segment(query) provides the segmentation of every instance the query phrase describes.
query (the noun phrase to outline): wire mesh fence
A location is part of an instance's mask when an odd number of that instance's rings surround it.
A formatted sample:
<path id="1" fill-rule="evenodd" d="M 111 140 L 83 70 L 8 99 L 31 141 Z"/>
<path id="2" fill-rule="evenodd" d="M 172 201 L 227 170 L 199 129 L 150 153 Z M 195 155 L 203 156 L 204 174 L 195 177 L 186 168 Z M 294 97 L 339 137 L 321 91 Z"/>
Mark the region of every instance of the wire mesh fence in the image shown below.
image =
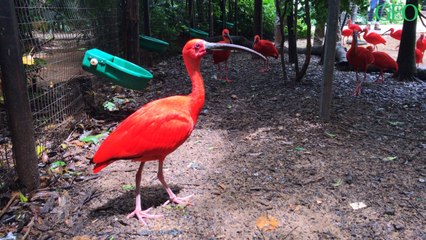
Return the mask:
<path id="1" fill-rule="evenodd" d="M 39 155 L 50 148 L 58 145 L 69 134 L 72 126 L 84 116 L 82 112 L 84 104 L 80 84 L 83 79 L 93 78 L 82 71 L 81 64 L 83 56 L 86 50 L 95 47 L 109 52 L 113 54 L 118 54 L 118 45 L 119 5 L 118 0 L 98 1 L 70 0 L 36 1 L 32 0 L 15 0 L 15 9 L 19 27 L 20 43 L 23 55 L 22 59 L 27 79 L 27 87 L 29 99 L 33 115 L 34 128 L 36 133 L 36 151 Z M 3 184 L 6 173 L 12 171 L 14 166 L 10 134 L 7 128 L 3 95 L 0 91 L 0 184 Z"/>

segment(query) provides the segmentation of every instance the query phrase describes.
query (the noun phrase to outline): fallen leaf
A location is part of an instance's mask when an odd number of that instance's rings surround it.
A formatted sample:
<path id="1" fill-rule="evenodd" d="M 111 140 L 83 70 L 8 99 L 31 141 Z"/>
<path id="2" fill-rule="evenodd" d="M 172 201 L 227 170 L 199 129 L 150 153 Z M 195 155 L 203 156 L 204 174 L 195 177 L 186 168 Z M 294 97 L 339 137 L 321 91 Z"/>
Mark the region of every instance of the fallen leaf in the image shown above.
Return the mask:
<path id="1" fill-rule="evenodd" d="M 328 137 L 333 138 L 337 137 L 336 136 L 336 134 L 333 134 L 326 131 L 324 134 Z"/>
<path id="2" fill-rule="evenodd" d="M 353 202 L 355 203 L 350 203 L 350 206 L 355 210 L 361 209 L 367 207 L 367 205 L 365 203 L 361 202 Z"/>
<path id="3" fill-rule="evenodd" d="M 126 191 L 131 191 L 136 189 L 137 188 L 133 185 L 122 185 L 122 189 Z"/>
<path id="4" fill-rule="evenodd" d="M 334 187 L 338 187 L 342 185 L 343 184 L 343 180 L 339 178 L 340 179 L 336 179 L 334 183 L 331 185 Z"/>
<path id="5" fill-rule="evenodd" d="M 271 231 L 276 229 L 279 223 L 277 219 L 271 216 L 260 216 L 256 221 L 256 226 L 262 231 Z"/>
<path id="6" fill-rule="evenodd" d="M 28 202 L 28 198 L 23 194 L 20 192 L 19 193 L 19 197 L 21 202 L 25 203 Z"/>
<path id="7" fill-rule="evenodd" d="M 397 157 L 395 156 L 390 156 L 386 157 L 382 160 L 387 161 L 392 161 L 397 159 Z"/>
<path id="8" fill-rule="evenodd" d="M 294 150 L 297 151 L 302 151 L 306 149 L 302 147 L 301 147 L 295 147 Z"/>

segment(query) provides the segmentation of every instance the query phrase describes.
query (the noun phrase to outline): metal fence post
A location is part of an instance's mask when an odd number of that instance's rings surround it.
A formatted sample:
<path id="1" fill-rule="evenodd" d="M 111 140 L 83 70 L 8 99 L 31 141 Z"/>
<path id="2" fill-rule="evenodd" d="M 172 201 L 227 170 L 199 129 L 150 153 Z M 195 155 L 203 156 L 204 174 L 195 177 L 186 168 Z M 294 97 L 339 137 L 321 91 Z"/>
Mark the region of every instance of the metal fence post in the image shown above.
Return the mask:
<path id="1" fill-rule="evenodd" d="M 2 84 L 5 104 L 8 117 L 8 122 L 12 137 L 13 152 L 16 162 L 16 170 L 19 178 L 26 187 L 30 189 L 34 189 L 38 187 L 40 182 L 39 177 L 38 164 L 35 149 L 35 142 L 32 115 L 28 97 L 26 82 L 26 78 L 22 61 L 22 55 L 19 36 L 18 33 L 19 29 L 15 12 L 15 8 L 13 0 L 4 1 L 0 10 L 0 63 L 2 75 Z"/>

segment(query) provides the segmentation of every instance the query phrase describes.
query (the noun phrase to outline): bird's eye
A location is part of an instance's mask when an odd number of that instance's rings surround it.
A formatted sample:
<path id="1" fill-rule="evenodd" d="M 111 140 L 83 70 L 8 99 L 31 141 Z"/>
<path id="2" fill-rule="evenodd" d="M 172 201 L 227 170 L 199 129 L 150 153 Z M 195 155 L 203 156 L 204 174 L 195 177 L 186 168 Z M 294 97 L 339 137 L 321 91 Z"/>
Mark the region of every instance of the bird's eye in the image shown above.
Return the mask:
<path id="1" fill-rule="evenodd" d="M 195 48 L 197 51 L 200 47 L 200 44 L 198 42 L 195 46 Z"/>

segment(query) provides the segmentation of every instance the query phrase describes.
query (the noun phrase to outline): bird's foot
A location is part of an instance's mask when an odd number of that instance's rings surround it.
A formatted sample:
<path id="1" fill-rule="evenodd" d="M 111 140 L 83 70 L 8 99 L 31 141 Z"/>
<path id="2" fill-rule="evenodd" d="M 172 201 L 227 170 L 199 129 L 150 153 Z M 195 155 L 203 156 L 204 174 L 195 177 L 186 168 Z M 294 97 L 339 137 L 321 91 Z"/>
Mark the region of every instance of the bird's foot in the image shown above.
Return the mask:
<path id="1" fill-rule="evenodd" d="M 359 96 L 361 93 L 361 84 L 358 84 L 355 89 L 353 95 L 354 96 Z"/>
<path id="2" fill-rule="evenodd" d="M 146 221 L 145 223 L 144 218 L 159 218 L 163 217 L 163 215 L 159 215 L 149 214 L 148 213 L 152 208 L 152 207 L 147 209 L 142 211 L 142 210 L 136 208 L 134 211 L 127 216 L 127 219 L 129 219 L 135 216 L 135 214 L 137 218 L 138 218 L 140 222 L 146 225 Z"/>
<path id="3" fill-rule="evenodd" d="M 182 197 L 178 197 L 176 196 L 171 198 L 164 203 L 163 206 L 165 206 L 170 203 L 174 203 L 183 205 L 187 206 L 185 205 L 191 205 L 190 200 L 189 202 L 190 198 L 194 195 L 192 193 L 191 195 L 184 197 L 180 198 Z"/>

